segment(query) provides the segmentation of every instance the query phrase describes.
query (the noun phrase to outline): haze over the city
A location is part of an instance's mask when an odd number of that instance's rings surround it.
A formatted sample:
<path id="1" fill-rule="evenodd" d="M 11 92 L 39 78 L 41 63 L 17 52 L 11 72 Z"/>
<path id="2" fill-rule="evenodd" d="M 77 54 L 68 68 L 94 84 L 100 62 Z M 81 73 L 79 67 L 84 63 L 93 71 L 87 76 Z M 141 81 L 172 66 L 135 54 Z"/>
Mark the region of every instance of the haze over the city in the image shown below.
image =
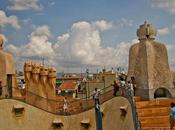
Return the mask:
<path id="1" fill-rule="evenodd" d="M 48 0 L 1 0 L 0 9 L 0 33 L 4 35 L 5 41 L 5 50 L 12 53 L 14 55 L 17 69 L 22 71 L 23 63 L 26 61 L 38 61 L 42 63 L 44 58 L 44 63 L 56 67 L 58 72 L 64 71 L 67 72 L 85 72 L 86 67 L 92 70 L 91 71 L 105 67 L 108 68 L 116 68 L 118 67 L 127 68 L 128 64 L 128 60 L 129 48 L 132 44 L 137 42 L 136 29 L 146 20 L 157 28 L 157 35 L 156 40 L 164 43 L 168 49 L 169 63 L 171 68 L 175 69 L 175 36 L 175 1 L 171 0 L 125 0 L 123 1 L 113 0 Z"/>

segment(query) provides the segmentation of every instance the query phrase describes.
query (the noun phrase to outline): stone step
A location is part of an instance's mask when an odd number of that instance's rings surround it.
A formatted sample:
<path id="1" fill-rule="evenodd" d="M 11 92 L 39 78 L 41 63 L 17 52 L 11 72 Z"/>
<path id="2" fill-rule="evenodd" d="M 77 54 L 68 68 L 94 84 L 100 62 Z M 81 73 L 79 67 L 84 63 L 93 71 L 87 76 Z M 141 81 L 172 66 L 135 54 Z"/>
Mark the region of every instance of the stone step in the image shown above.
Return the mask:
<path id="1" fill-rule="evenodd" d="M 137 109 L 138 115 L 140 117 L 157 116 L 169 116 L 170 114 L 170 108 L 168 107 L 162 107 L 160 108 L 156 107 L 154 108 L 147 108 Z"/>
<path id="2" fill-rule="evenodd" d="M 150 117 L 139 117 L 139 119 L 141 123 L 142 127 L 144 123 L 145 125 L 148 124 L 147 126 L 149 126 L 151 124 L 161 124 L 161 125 L 165 124 L 169 124 L 170 126 L 170 116 L 154 116 Z"/>
<path id="3" fill-rule="evenodd" d="M 141 128 L 147 128 L 145 127 L 154 128 L 161 128 L 159 127 L 163 128 L 167 127 L 165 128 L 170 128 L 170 126 L 171 126 L 169 122 L 167 123 L 163 123 L 159 124 L 161 123 L 155 124 L 151 124 L 145 123 L 141 123 Z M 175 130 L 175 129 L 174 128 L 174 130 Z"/>
<path id="4" fill-rule="evenodd" d="M 142 101 L 136 102 L 136 108 L 139 109 L 144 108 L 159 107 L 170 107 L 171 101 L 170 99 L 156 99 L 154 100 L 146 101 Z"/>
<path id="5" fill-rule="evenodd" d="M 141 97 L 139 96 L 134 96 L 135 103 L 136 102 L 141 101 Z"/>
<path id="6" fill-rule="evenodd" d="M 169 127 L 142 127 L 141 130 L 171 130 L 171 128 Z M 174 130 L 175 130 L 175 129 L 174 128 Z"/>

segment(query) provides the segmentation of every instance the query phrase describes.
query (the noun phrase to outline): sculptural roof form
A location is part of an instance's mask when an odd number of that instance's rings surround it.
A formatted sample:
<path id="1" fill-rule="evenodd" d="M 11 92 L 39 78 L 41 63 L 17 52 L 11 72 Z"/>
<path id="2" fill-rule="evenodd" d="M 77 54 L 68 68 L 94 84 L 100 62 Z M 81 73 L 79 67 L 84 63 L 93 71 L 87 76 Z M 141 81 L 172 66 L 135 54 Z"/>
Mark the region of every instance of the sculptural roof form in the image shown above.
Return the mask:
<path id="1" fill-rule="evenodd" d="M 4 39 L 3 36 L 0 35 L 0 50 L 4 49 L 3 48 Z"/>
<path id="2" fill-rule="evenodd" d="M 145 21 L 144 23 L 145 24 L 140 25 L 139 28 L 138 30 L 137 28 L 137 35 L 139 40 L 143 40 L 147 39 L 154 40 L 157 33 L 156 29 L 155 28 L 152 24 L 146 22 L 148 21 Z"/>

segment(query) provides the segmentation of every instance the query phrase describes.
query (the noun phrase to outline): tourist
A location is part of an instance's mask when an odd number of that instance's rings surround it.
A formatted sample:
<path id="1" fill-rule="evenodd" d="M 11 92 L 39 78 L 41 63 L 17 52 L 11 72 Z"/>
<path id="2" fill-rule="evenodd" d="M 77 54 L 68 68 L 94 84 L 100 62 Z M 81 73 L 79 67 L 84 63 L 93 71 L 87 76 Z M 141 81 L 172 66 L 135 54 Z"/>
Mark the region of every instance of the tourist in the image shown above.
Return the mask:
<path id="1" fill-rule="evenodd" d="M 21 80 L 22 86 L 21 84 L 21 89 L 25 89 L 25 83 L 24 79 Z"/>
<path id="2" fill-rule="evenodd" d="M 171 127 L 174 127 L 175 121 L 175 103 L 172 102 L 171 105 L 171 109 L 170 113 L 171 119 Z"/>
<path id="3" fill-rule="evenodd" d="M 128 81 L 128 88 L 130 92 L 132 97 L 134 96 L 134 88 L 132 83 L 130 82 L 132 81 Z"/>
<path id="4" fill-rule="evenodd" d="M 67 114 L 68 110 L 68 105 L 67 98 L 66 96 L 63 100 L 64 103 L 63 106 L 64 113 Z"/>
<path id="5" fill-rule="evenodd" d="M 124 78 L 121 77 L 120 80 L 121 87 L 125 87 L 125 83 L 126 85 Z"/>
<path id="6" fill-rule="evenodd" d="M 134 90 L 133 85 L 130 80 L 129 82 L 128 80 L 128 90 L 129 88 L 132 92 Z"/>
<path id="7" fill-rule="evenodd" d="M 0 97 L 2 94 L 2 82 L 0 80 Z"/>
<path id="8" fill-rule="evenodd" d="M 133 93 L 135 97 L 136 86 L 135 77 L 133 75 L 131 78 L 131 82 L 133 85 L 133 92 L 135 93 Z"/>
<path id="9" fill-rule="evenodd" d="M 117 96 L 117 92 L 119 91 L 119 84 L 118 80 L 114 80 L 114 84 L 111 85 L 114 87 L 114 91 L 113 95 L 116 96 Z"/>
<path id="10" fill-rule="evenodd" d="M 92 95 L 94 100 L 95 100 L 95 104 L 99 104 L 100 103 L 99 100 L 100 90 L 96 90 L 98 89 L 96 87 L 95 90 L 94 90 Z"/>
<path id="11" fill-rule="evenodd" d="M 121 91 L 121 95 L 124 95 L 124 92 L 126 84 L 124 78 L 122 77 L 120 77 L 120 83 Z"/>

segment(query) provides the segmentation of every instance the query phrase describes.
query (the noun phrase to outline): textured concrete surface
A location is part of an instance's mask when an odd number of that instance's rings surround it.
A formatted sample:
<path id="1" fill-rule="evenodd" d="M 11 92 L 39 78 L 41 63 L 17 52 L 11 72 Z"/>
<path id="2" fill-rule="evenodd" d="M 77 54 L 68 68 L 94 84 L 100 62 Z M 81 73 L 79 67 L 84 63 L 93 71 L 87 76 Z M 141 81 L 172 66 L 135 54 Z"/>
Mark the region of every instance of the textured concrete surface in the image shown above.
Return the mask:
<path id="1" fill-rule="evenodd" d="M 16 83 L 15 78 L 16 77 L 15 72 L 15 66 L 14 62 L 13 57 L 11 54 L 4 51 L 3 50 L 3 45 L 4 41 L 1 35 L 0 37 L 0 81 L 2 82 L 3 90 L 2 95 L 0 97 L 5 97 L 5 95 L 9 95 L 7 85 L 8 87 L 7 77 L 8 79 L 7 75 L 10 75 L 12 78 L 12 84 L 8 86 L 16 87 Z M 10 83 L 10 80 L 9 81 Z"/>
<path id="2" fill-rule="evenodd" d="M 52 104 L 47 102 L 47 100 L 48 99 L 50 99 L 55 100 L 56 98 L 55 92 L 56 76 L 56 71 L 54 68 L 50 67 L 50 68 L 46 66 L 35 63 L 28 62 L 28 63 L 26 62 L 24 66 L 24 72 L 26 84 L 26 102 L 27 102 L 36 106 L 42 106 L 39 108 L 48 109 L 55 111 L 55 107 L 51 107 L 53 106 Z M 41 98 L 40 99 L 35 96 L 36 95 Z M 29 94 L 31 93 L 35 94 L 33 95 Z M 42 98 L 45 99 L 46 99 L 46 100 L 42 100 Z"/>
<path id="3" fill-rule="evenodd" d="M 170 120 L 170 105 L 173 99 L 165 98 L 156 99 L 147 101 L 140 101 L 136 102 L 136 106 L 138 114 L 138 117 L 141 124 L 141 130 L 170 130 L 170 125 L 171 127 Z"/>
<path id="4" fill-rule="evenodd" d="M 68 116 L 61 116 L 48 113 L 42 110 L 29 105 L 22 102 L 10 99 L 2 99 L 4 100 L 0 100 L 0 130 L 55 130 L 52 125 L 52 122 L 56 119 L 61 119 L 63 124 L 63 127 L 59 130 L 82 130 L 86 129 L 82 127 L 80 122 L 84 119 L 89 119 L 90 121 L 90 126 L 87 130 L 96 130 L 95 117 L 94 112 L 95 114 L 95 110 L 93 109 L 90 110 L 79 114 Z M 134 130 L 134 127 L 132 117 L 131 108 L 129 103 L 125 98 L 121 97 L 117 97 L 108 101 L 101 105 L 101 109 L 104 115 L 103 118 L 103 130 Z M 24 108 L 24 114 L 21 116 L 15 116 L 14 112 L 11 110 L 13 110 L 13 106 L 17 104 L 21 104 Z M 128 106 L 127 113 L 125 117 L 121 116 L 120 107 L 122 106 Z"/>
<path id="5" fill-rule="evenodd" d="M 159 88 L 163 88 L 167 90 L 171 93 L 172 96 L 175 96 L 175 91 L 173 88 L 172 90 L 173 84 L 173 77 L 169 67 L 167 50 L 164 44 L 163 44 L 159 42 L 155 41 L 156 31 L 154 27 L 146 22 L 137 30 L 137 34 L 139 41 L 139 43 L 137 43 L 131 46 L 129 53 L 129 59 L 128 76 L 128 80 L 130 80 L 130 77 L 134 76 L 135 78 L 136 83 L 137 87 L 136 91 L 136 95 L 140 95 L 143 99 L 150 99 L 154 98 L 154 92 Z"/>

